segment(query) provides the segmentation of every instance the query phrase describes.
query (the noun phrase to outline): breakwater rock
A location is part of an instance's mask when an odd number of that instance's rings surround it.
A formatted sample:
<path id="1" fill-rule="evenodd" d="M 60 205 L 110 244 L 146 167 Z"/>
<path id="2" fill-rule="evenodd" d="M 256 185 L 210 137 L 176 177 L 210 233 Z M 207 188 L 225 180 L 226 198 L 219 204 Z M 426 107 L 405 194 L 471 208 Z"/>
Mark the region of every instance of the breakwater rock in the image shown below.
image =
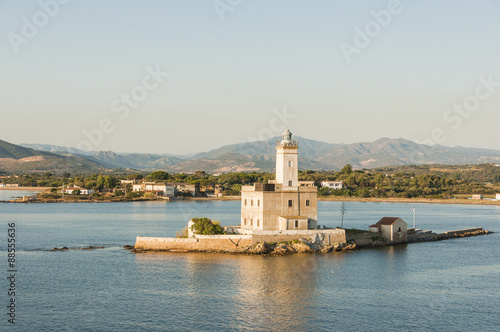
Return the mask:
<path id="1" fill-rule="evenodd" d="M 476 229 L 466 230 L 450 231 L 446 232 L 437 234 L 432 233 L 426 234 L 415 234 L 408 236 L 407 243 L 423 242 L 432 241 L 438 241 L 458 238 L 462 238 L 474 236 L 493 234 L 495 232 L 481 229 Z"/>

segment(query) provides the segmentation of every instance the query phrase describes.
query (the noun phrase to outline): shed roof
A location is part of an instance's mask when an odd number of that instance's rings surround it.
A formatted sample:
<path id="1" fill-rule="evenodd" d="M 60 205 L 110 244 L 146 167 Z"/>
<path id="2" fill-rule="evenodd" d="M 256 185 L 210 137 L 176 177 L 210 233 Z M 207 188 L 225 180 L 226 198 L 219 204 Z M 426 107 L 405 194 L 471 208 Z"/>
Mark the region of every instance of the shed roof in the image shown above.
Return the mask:
<path id="1" fill-rule="evenodd" d="M 368 227 L 379 227 L 382 225 L 391 225 L 395 223 L 395 222 L 401 218 L 397 217 L 384 217 L 375 224 Z"/>

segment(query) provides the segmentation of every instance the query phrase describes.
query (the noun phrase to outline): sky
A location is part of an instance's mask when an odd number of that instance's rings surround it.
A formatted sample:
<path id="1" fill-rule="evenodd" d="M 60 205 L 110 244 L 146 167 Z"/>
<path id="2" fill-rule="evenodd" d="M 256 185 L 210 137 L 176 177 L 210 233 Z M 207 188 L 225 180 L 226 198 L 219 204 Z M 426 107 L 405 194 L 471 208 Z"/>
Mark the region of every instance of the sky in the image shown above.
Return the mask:
<path id="1" fill-rule="evenodd" d="M 286 126 L 297 136 L 332 143 L 349 143 L 373 141 L 383 137 L 404 138 L 420 143 L 500 149 L 500 0 L 400 0 L 381 1 L 289 0 L 159 0 L 142 1 L 120 0 L 44 0 L 34 1 L 0 0 L 0 139 L 14 144 L 35 143 L 76 147 L 86 150 L 107 150 L 129 152 L 186 154 L 214 149 L 224 145 L 260 140 L 280 135 Z"/>

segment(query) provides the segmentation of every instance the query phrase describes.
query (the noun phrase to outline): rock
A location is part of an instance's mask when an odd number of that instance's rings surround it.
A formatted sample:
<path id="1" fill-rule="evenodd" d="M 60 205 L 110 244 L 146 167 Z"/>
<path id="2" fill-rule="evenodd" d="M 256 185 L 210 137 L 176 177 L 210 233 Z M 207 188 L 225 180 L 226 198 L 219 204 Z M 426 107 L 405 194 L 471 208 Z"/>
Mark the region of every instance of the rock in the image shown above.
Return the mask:
<path id="1" fill-rule="evenodd" d="M 268 254 L 272 252 L 274 248 L 268 243 L 266 242 L 262 242 L 264 243 L 259 243 L 255 245 L 256 246 L 250 248 L 247 252 L 257 254 Z"/>
<path id="2" fill-rule="evenodd" d="M 129 245 L 125 245 L 125 246 L 122 247 L 126 249 L 128 250 L 130 250 L 134 249 L 134 246 Z"/>
<path id="3" fill-rule="evenodd" d="M 320 251 L 323 253 L 329 253 L 334 251 L 334 246 L 326 246 Z"/>
<path id="4" fill-rule="evenodd" d="M 356 243 L 352 243 L 347 245 L 342 249 L 347 250 L 356 250 Z"/>
<path id="5" fill-rule="evenodd" d="M 289 246 L 284 243 L 279 243 L 274 249 L 272 253 L 273 254 L 280 255 L 284 255 L 293 253 L 296 251 L 293 249 L 294 248 Z"/>
<path id="6" fill-rule="evenodd" d="M 70 250 L 68 249 L 70 248 L 66 247 L 59 248 L 56 247 L 50 250 L 51 251 L 61 251 Z"/>
<path id="7" fill-rule="evenodd" d="M 319 248 L 315 245 L 306 240 L 302 239 L 297 243 L 292 244 L 293 249 L 298 253 L 307 253 L 316 252 Z"/>

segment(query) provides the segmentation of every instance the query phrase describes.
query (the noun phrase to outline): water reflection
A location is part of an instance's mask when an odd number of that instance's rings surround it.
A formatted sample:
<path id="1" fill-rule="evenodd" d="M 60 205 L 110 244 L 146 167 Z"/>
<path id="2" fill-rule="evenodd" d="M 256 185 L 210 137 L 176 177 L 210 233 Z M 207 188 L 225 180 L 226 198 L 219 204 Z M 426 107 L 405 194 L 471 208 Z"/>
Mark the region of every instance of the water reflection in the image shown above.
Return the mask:
<path id="1" fill-rule="evenodd" d="M 299 254 L 287 256 L 275 256 L 185 253 L 142 253 L 136 255 L 138 267 L 149 271 L 156 270 L 161 266 L 174 264 L 177 269 L 182 268 L 183 290 L 189 302 L 194 303 L 196 308 L 216 302 L 223 298 L 225 303 L 224 314 L 236 329 L 305 330 L 317 316 L 313 309 L 317 304 L 323 278 L 341 278 L 341 265 L 345 258 L 343 254 L 318 255 L 314 254 Z"/>

